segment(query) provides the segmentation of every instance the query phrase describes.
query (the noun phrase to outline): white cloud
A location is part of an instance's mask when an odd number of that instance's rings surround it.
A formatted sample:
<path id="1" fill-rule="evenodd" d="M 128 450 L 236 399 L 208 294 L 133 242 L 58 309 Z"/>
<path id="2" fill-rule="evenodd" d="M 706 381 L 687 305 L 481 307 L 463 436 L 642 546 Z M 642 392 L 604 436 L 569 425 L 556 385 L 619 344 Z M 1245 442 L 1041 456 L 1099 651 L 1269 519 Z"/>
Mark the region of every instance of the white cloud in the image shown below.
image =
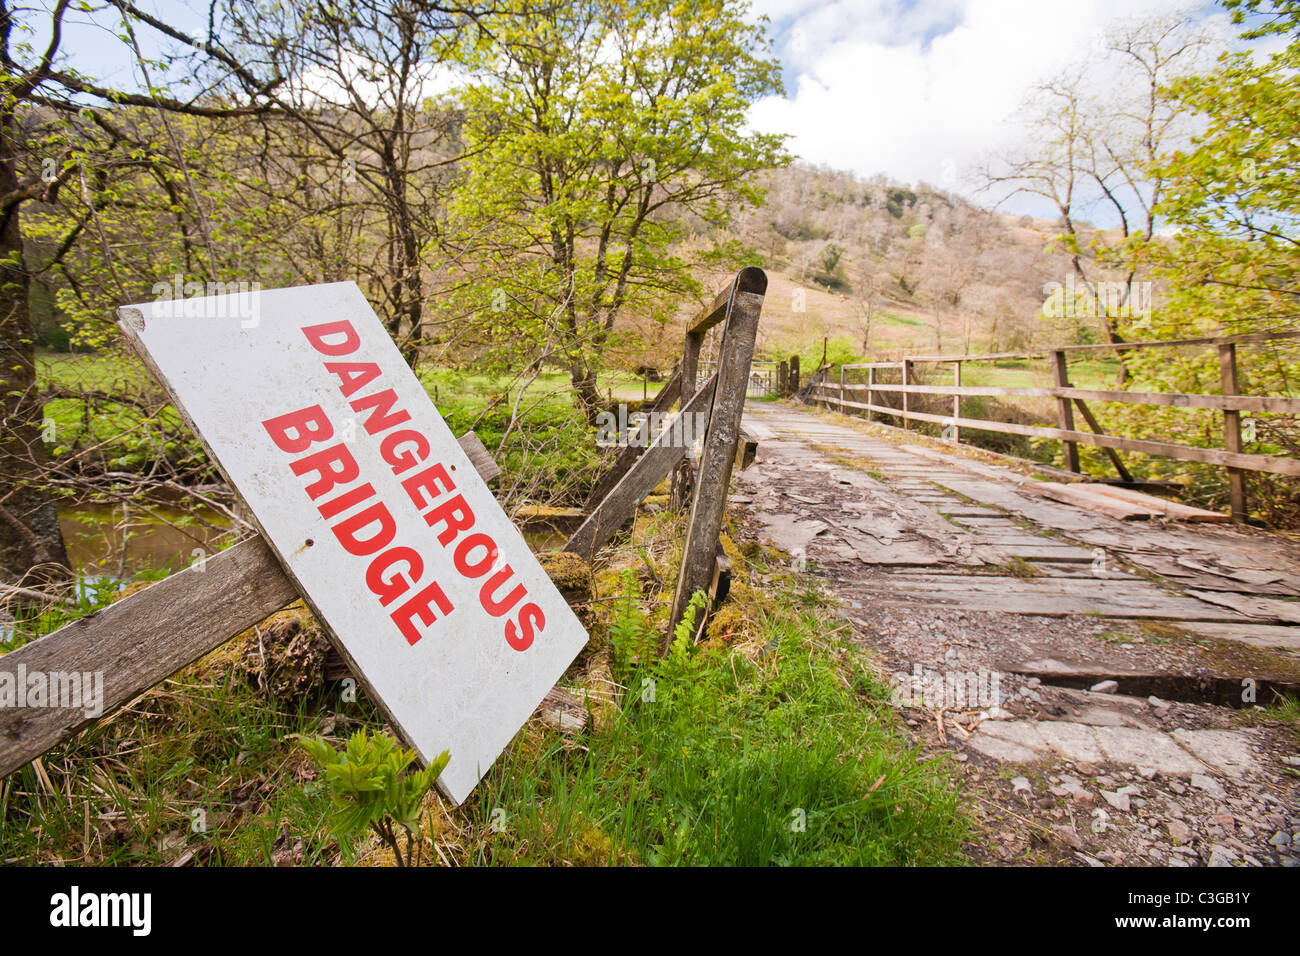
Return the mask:
<path id="1" fill-rule="evenodd" d="M 822 3 L 811 0 L 761 0 L 753 9 L 772 18 L 771 33 L 786 72 L 787 96 L 757 102 L 750 113 L 755 129 L 793 134 L 790 147 L 803 159 L 869 175 L 880 172 L 902 182 L 924 181 L 968 193 L 966 178 L 980 157 L 1013 141 L 1019 132 L 1012 118 L 1033 85 L 1101 47 L 1105 31 L 1134 16 L 1173 15 L 1186 9 L 1187 0 L 870 0 Z"/>

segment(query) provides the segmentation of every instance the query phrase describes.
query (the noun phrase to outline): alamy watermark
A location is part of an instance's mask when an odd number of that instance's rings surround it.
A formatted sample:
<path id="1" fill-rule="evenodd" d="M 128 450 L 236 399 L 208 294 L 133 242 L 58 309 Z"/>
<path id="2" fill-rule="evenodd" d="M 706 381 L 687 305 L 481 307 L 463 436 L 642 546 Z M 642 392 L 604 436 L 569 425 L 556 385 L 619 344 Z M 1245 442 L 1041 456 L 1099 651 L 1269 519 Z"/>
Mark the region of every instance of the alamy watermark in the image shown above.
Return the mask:
<path id="1" fill-rule="evenodd" d="M 916 662 L 911 673 L 897 672 L 891 676 L 891 702 L 896 706 L 933 709 L 940 708 L 955 710 L 986 709 L 1000 706 L 1002 699 L 1001 672 L 983 669 L 959 670 L 926 668 Z"/>
<path id="2" fill-rule="evenodd" d="M 596 442 L 599 447 L 647 447 L 663 435 L 661 443 L 668 447 L 691 448 L 703 437 L 708 424 L 708 413 L 694 413 L 684 414 L 653 412 L 629 412 L 627 404 L 619 404 L 617 412 L 607 411 L 598 414 L 596 420 L 598 428 Z"/>
<path id="3" fill-rule="evenodd" d="M 1074 274 L 1068 274 L 1064 283 L 1048 282 L 1043 287 L 1044 301 L 1042 311 L 1047 318 L 1139 318 L 1138 326 L 1150 321 L 1153 283 L 1149 282 L 1128 282 L 1100 281 L 1092 283 L 1077 282 Z"/>
<path id="4" fill-rule="evenodd" d="M 260 282 L 243 280 L 221 281 L 188 281 L 179 273 L 166 280 L 158 281 L 151 287 L 154 298 L 152 310 L 155 317 L 170 315 L 191 318 L 238 319 L 242 328 L 249 329 L 256 328 L 260 323 Z M 163 304 L 182 299 L 184 305 L 174 306 Z"/>
<path id="5" fill-rule="evenodd" d="M 25 708 L 80 709 L 87 718 L 97 718 L 103 715 L 103 672 L 51 671 L 28 670 L 25 664 L 19 663 L 15 672 L 0 671 L 0 708 Z"/>

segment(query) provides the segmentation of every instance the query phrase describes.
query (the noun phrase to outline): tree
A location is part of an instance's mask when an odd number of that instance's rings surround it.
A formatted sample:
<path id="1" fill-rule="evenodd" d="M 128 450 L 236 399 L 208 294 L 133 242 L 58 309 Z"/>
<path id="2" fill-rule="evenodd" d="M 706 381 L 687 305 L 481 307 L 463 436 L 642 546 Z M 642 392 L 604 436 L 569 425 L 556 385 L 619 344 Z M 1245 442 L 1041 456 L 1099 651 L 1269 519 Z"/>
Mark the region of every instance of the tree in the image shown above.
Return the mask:
<path id="1" fill-rule="evenodd" d="M 102 185 L 112 170 L 154 162 L 113 121 L 114 110 L 126 106 L 148 107 L 164 115 L 219 116 L 249 115 L 261 108 L 256 101 L 275 81 L 257 81 L 234 55 L 211 43 L 193 43 L 191 50 L 215 71 L 210 85 L 201 85 L 193 97 L 175 97 L 159 86 L 143 93 L 106 87 L 66 66 L 62 42 L 71 0 L 57 0 L 52 10 L 38 12 L 0 0 L 0 487 L 0 574 L 20 578 L 41 566 L 56 576 L 67 573 L 67 558 L 58 523 L 57 504 L 43 482 L 47 461 L 42 434 L 43 404 L 38 391 L 33 331 L 29 306 L 30 270 L 24 246 L 23 209 L 35 202 L 53 202 L 74 183 L 89 194 Z M 147 78 L 150 65 L 141 54 L 136 29 L 157 28 L 161 22 L 125 0 L 109 0 L 106 8 L 120 17 L 120 36 Z M 44 39 L 37 47 L 27 38 L 39 35 Z"/>
<path id="2" fill-rule="evenodd" d="M 578 402 L 590 420 L 598 408 L 597 377 L 620 315 L 629 312 L 671 314 L 663 308 L 666 296 L 700 292 L 689 261 L 672 247 L 684 235 L 680 217 L 689 214 L 715 226 L 728 221 L 729 209 L 753 206 L 762 198 L 754 173 L 788 161 L 779 137 L 746 131 L 746 109 L 757 98 L 781 90 L 778 65 L 767 58 L 764 30 L 743 20 L 744 7 L 732 0 L 685 4 L 668 0 L 549 0 L 524 2 L 486 23 L 494 42 L 477 44 L 472 53 L 473 81 L 463 92 L 468 160 L 452 211 L 459 226 L 454 254 L 461 266 L 443 300 L 442 344 L 517 358 L 523 353 L 534 367 L 553 360 L 566 368 Z M 713 261 L 735 257 L 723 247 Z"/>
<path id="3" fill-rule="evenodd" d="M 1027 107 L 1032 144 L 1027 154 L 1012 156 L 982 172 L 987 187 L 1043 197 L 1057 209 L 1061 229 L 1058 240 L 1082 289 L 1086 290 L 1088 312 L 1095 311 L 1108 342 L 1125 342 L 1124 319 L 1133 316 L 1131 299 L 1143 260 L 1134 251 L 1150 246 L 1159 224 L 1156 209 L 1167 191 L 1155 159 L 1187 138 L 1191 124 L 1185 112 L 1166 93 L 1166 85 L 1201 66 L 1210 35 L 1187 20 L 1136 22 L 1111 35 L 1105 56 L 1091 59 L 1038 86 Z M 1112 230 L 1087 229 L 1082 217 L 1097 208 L 1115 224 Z M 1115 281 L 1117 294 L 1112 295 L 1098 286 L 1102 281 Z M 1119 376 L 1122 385 L 1128 373 L 1122 361 Z"/>
<path id="4" fill-rule="evenodd" d="M 1155 337 L 1283 331 L 1300 329 L 1300 140 L 1300 7 L 1293 3 L 1228 2 L 1239 23 L 1256 13 L 1266 19 L 1243 35 L 1247 38 L 1277 34 L 1291 37 L 1287 47 L 1265 58 L 1237 52 L 1222 55 L 1213 72 L 1180 78 L 1167 91 L 1179 108 L 1203 121 L 1203 128 L 1188 145 L 1157 157 L 1152 173 L 1166 184 L 1157 210 L 1174 228 L 1173 235 L 1142 250 L 1153 269 L 1166 280 L 1171 291 L 1166 317 L 1156 316 Z M 1242 391 L 1267 395 L 1300 394 L 1300 345 L 1292 338 L 1237 349 L 1236 359 Z M 1130 363 L 1140 380 L 1176 392 L 1217 392 L 1221 386 L 1217 355 L 1207 351 L 1170 360 L 1152 355 L 1136 355 Z M 1300 455 L 1300 423 L 1294 416 L 1252 413 L 1249 450 L 1272 454 Z M 1253 478 L 1255 505 L 1277 524 L 1294 524 L 1298 519 L 1296 481 L 1261 474 Z M 1212 414 L 1187 412 L 1177 424 L 1162 410 L 1155 427 L 1178 427 L 1214 447 L 1220 430 Z M 1197 427 L 1187 427 L 1188 415 Z"/>
<path id="5" fill-rule="evenodd" d="M 411 366 L 416 365 L 428 299 L 426 269 L 421 256 L 440 242 L 445 199 L 458 157 L 459 112 L 444 101 L 447 61 L 455 56 L 462 33 L 473 28 L 487 4 L 408 0 L 352 0 L 345 4 L 298 2 L 268 5 L 257 0 L 231 0 L 227 33 L 262 71 L 289 78 L 269 95 L 275 109 L 258 117 L 260 174 L 247 183 L 264 211 L 261 235 L 274 236 L 286 221 L 297 226 L 289 235 L 304 244 L 285 259 L 299 263 L 307 281 L 357 279 Z"/>

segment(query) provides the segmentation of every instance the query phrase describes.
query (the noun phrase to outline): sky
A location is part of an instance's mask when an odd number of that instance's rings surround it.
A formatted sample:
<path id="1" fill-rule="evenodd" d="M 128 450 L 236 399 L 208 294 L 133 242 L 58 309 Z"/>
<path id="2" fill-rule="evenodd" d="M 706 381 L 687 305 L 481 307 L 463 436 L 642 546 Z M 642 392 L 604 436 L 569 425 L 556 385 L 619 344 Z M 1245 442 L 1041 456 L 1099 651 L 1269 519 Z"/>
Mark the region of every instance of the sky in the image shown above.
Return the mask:
<path id="1" fill-rule="evenodd" d="M 783 66 L 786 95 L 764 99 L 753 106 L 749 123 L 757 130 L 790 134 L 789 147 L 802 160 L 868 176 L 880 174 L 907 185 L 923 181 L 990 205 L 1000 197 L 980 192 L 975 169 L 980 160 L 1012 149 L 1025 138 L 1021 105 L 1034 84 L 1104 48 L 1105 33 L 1129 19 L 1186 14 L 1221 32 L 1225 43 L 1238 32 L 1219 7 L 1206 0 L 751 0 L 751 16 L 767 16 L 773 51 Z M 133 66 L 102 24 L 78 23 L 92 18 L 73 15 L 65 45 L 79 70 L 109 82 L 132 87 Z M 205 4 L 196 0 L 143 0 L 179 26 L 202 32 Z M 1021 196 L 1000 206 L 1009 212 L 1055 215 L 1045 202 Z"/>
<path id="2" fill-rule="evenodd" d="M 754 13 L 768 16 L 774 51 L 782 63 L 787 95 L 765 99 L 752 108 L 751 123 L 757 130 L 792 134 L 788 146 L 803 160 L 869 176 L 880 172 L 901 183 L 925 182 L 979 199 L 973 168 L 982 158 L 1014 147 L 1024 136 L 1018 109 L 1034 84 L 1103 48 L 1106 32 L 1128 18 L 1188 13 L 1228 36 L 1236 33 L 1222 13 L 1209 5 L 1173 0 L 754 0 Z M 1019 198 L 1002 207 L 1010 211 L 1048 214 L 1037 202 Z"/>

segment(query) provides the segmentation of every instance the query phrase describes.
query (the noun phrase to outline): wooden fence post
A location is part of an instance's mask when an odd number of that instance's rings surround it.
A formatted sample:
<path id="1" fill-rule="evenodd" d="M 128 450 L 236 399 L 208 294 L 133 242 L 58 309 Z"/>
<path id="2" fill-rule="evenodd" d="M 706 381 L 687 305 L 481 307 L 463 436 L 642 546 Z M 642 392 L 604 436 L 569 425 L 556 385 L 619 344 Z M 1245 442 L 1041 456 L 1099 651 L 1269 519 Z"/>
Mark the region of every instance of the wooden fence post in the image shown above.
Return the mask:
<path id="1" fill-rule="evenodd" d="M 733 286 L 726 314 L 711 408 L 695 485 L 684 547 L 666 641 L 671 641 L 672 632 L 685 613 L 693 593 L 709 588 L 715 573 L 717 549 L 740 428 L 761 308 L 767 284 L 766 275 L 758 268 L 746 268 L 739 273 Z"/>
<path id="2" fill-rule="evenodd" d="M 867 365 L 867 393 L 866 404 L 870 406 L 874 404 L 874 397 L 873 392 L 875 367 L 872 363 Z M 874 413 L 870 407 L 866 408 L 866 419 L 869 423 L 874 420 Z"/>
<path id="3" fill-rule="evenodd" d="M 1218 352 L 1222 395 L 1239 395 L 1239 386 L 1236 359 L 1236 345 L 1232 343 L 1218 345 Z M 1229 497 L 1231 514 L 1234 521 L 1243 522 L 1248 518 L 1244 470 L 1228 466 Z M 1242 449 L 1240 418 L 1240 411 L 1224 409 L 1224 443 L 1226 452 L 1240 453 Z"/>
<path id="4" fill-rule="evenodd" d="M 1062 388 L 1069 388 L 1067 360 L 1065 352 L 1061 350 L 1053 351 L 1053 375 L 1055 387 Z M 1065 397 L 1058 397 L 1058 424 L 1061 429 L 1071 431 L 1075 429 L 1072 405 L 1070 399 Z M 1066 468 L 1071 471 L 1077 473 L 1081 471 L 1077 441 L 1065 440 L 1063 444 Z"/>
<path id="5" fill-rule="evenodd" d="M 902 393 L 902 416 L 903 426 L 905 429 L 909 427 L 909 394 L 905 389 Z M 908 359 L 904 358 L 901 363 L 902 373 L 902 383 L 905 388 L 911 384 L 911 374 L 910 376 L 911 363 Z"/>
<path id="6" fill-rule="evenodd" d="M 799 391 L 800 383 L 800 369 L 799 356 L 795 354 L 790 357 L 790 365 L 789 384 L 790 394 L 795 394 Z"/>
<path id="7" fill-rule="evenodd" d="M 953 410 L 952 441 L 960 443 L 960 430 L 956 423 L 961 417 L 961 398 L 960 394 L 954 394 L 953 399 Z M 954 367 L 953 386 L 959 388 L 961 387 L 961 379 L 962 363 L 956 360 Z"/>

